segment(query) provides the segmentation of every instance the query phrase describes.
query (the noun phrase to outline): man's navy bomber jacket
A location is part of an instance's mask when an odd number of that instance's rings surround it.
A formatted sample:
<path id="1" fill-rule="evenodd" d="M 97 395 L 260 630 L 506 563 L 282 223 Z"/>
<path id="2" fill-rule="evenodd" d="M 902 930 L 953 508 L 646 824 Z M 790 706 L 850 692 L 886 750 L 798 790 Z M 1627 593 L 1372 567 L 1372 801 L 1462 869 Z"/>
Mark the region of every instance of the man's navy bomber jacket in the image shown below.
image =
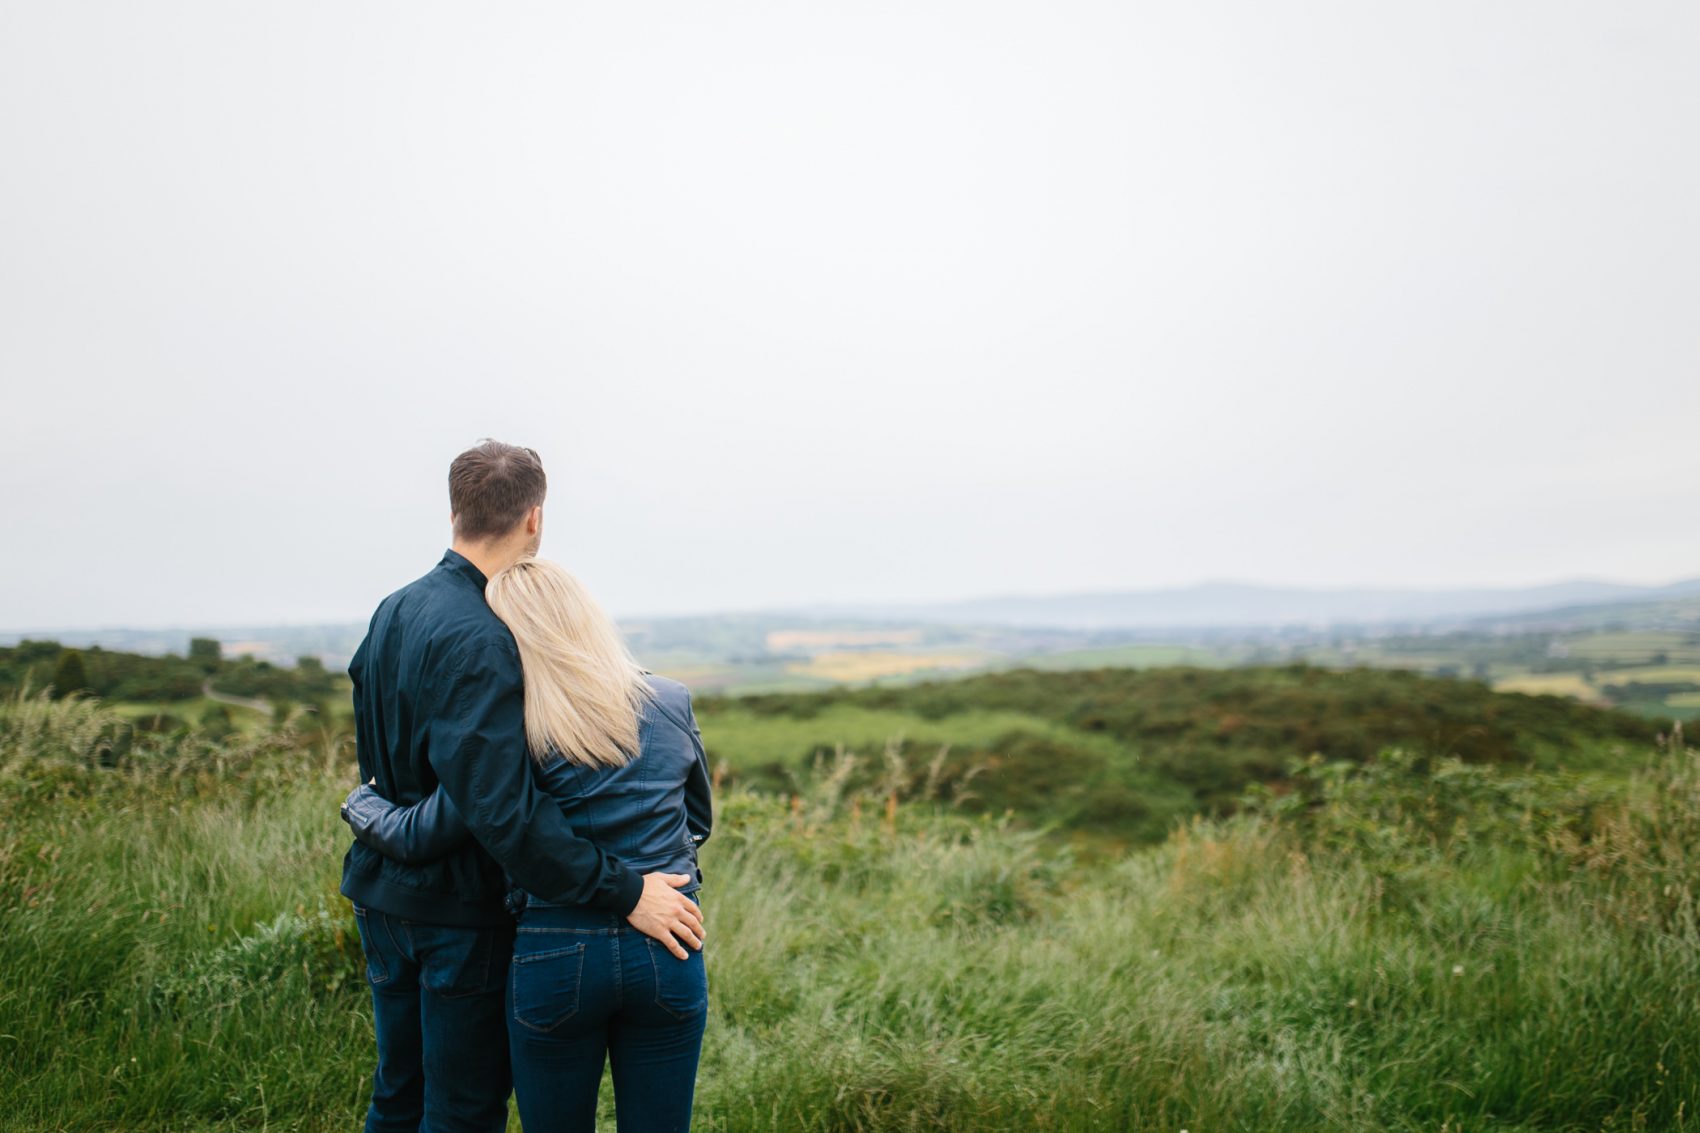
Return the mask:
<path id="1" fill-rule="evenodd" d="M 534 783 L 524 727 L 522 668 L 512 634 L 484 601 L 485 575 L 465 557 L 450 549 L 432 571 L 383 600 L 347 670 L 352 680 L 360 774 L 386 799 L 402 805 L 418 802 L 439 785 L 474 836 L 444 858 L 409 866 L 355 841 L 345 856 L 341 892 L 353 902 L 406 919 L 453 925 L 496 925 L 510 921 L 503 905 L 508 880 L 547 900 L 598 907 L 626 915 L 638 904 L 643 884 L 639 875 L 572 830 L 555 801 Z"/>

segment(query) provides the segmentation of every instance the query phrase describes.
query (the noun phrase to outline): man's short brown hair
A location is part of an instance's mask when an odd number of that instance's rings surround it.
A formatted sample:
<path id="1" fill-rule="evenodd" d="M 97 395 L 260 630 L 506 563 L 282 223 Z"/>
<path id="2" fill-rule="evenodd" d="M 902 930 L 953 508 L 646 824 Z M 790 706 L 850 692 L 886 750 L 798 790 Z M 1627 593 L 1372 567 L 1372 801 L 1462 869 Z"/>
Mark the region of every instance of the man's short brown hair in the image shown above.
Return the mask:
<path id="1" fill-rule="evenodd" d="M 522 520 L 530 509 L 543 503 L 548 487 L 541 461 L 534 450 L 487 439 L 456 457 L 449 467 L 449 490 L 455 537 L 479 541 L 508 534 Z"/>

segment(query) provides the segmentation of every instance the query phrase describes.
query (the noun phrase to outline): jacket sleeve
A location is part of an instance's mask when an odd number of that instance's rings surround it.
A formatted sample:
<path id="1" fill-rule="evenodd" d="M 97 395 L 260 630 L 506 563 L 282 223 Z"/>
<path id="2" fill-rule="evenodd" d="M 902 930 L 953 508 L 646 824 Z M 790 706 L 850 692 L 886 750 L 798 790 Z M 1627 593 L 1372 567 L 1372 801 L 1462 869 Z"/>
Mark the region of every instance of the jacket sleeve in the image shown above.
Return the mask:
<path id="1" fill-rule="evenodd" d="M 696 758 L 688 774 L 685 789 L 685 801 L 687 828 L 693 842 L 699 846 L 710 837 L 712 825 L 711 777 L 704 744 L 691 704 L 687 695 L 686 716 Z"/>
<path id="2" fill-rule="evenodd" d="M 372 787 L 364 784 L 351 791 L 340 812 L 358 840 L 394 860 L 411 865 L 421 864 L 444 856 L 470 837 L 470 831 L 443 791 L 435 790 L 419 803 L 403 807 L 385 799 Z"/>
<path id="3" fill-rule="evenodd" d="M 429 724 L 429 760 L 440 786 L 475 838 L 506 871 L 514 883 L 545 900 L 604 908 L 627 916 L 636 906 L 644 889 L 641 877 L 595 844 L 576 835 L 557 804 L 535 784 L 524 728 L 523 677 L 517 650 L 510 641 L 491 640 L 465 649 L 457 667 L 445 677 L 435 702 L 443 707 Z"/>
<path id="4" fill-rule="evenodd" d="M 372 743 L 369 737 L 365 714 L 362 710 L 362 688 L 364 680 L 364 662 L 370 646 L 370 628 L 357 648 L 346 671 L 351 681 L 351 700 L 356 733 L 356 761 L 359 768 L 361 783 L 374 776 L 371 755 Z"/>

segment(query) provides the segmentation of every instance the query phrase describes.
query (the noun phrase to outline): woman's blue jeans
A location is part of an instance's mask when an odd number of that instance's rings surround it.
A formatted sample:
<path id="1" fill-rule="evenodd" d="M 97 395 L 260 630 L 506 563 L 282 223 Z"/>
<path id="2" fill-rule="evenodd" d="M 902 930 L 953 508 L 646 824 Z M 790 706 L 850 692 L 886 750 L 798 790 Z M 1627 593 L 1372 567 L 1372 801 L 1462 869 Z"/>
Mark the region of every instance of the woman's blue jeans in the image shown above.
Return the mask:
<path id="1" fill-rule="evenodd" d="M 523 910 L 517 927 L 508 984 L 507 1018 L 516 1102 L 526 1133 L 593 1131 L 605 1059 L 611 1066 L 619 1133 L 683 1133 L 689 1126 L 696 1073 L 707 1015 L 707 984 L 703 953 L 691 949 L 687 960 L 678 960 L 663 944 L 637 931 L 618 914 L 586 908 L 532 905 Z"/>

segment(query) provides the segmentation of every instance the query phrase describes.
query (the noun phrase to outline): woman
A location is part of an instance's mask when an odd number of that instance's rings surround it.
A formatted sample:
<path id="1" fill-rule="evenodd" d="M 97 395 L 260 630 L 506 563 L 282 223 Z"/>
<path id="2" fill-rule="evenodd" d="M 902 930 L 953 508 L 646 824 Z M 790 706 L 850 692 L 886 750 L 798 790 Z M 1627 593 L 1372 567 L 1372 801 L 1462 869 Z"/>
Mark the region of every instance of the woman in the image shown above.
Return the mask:
<path id="1" fill-rule="evenodd" d="M 701 881 L 695 849 L 711 832 L 710 787 L 705 755 L 686 687 L 638 668 L 613 622 L 570 573 L 556 563 L 527 557 L 489 578 L 487 602 L 514 634 L 524 671 L 526 731 L 539 787 L 556 799 L 573 828 L 639 872 L 685 873 L 694 879 L 682 890 L 694 900 Z M 681 960 L 613 912 L 553 904 L 516 890 L 509 898 L 518 918 L 507 996 L 507 1016 L 516 1100 L 526 1133 L 592 1129 L 605 1058 L 611 1065 L 619 1130 L 625 1133 L 687 1129 L 707 1009 L 706 971 L 700 950 Z M 412 806 L 399 808 L 363 786 L 350 795 L 343 812 L 359 839 L 398 861 L 416 862 L 439 857 L 470 835 L 441 790 Z"/>

